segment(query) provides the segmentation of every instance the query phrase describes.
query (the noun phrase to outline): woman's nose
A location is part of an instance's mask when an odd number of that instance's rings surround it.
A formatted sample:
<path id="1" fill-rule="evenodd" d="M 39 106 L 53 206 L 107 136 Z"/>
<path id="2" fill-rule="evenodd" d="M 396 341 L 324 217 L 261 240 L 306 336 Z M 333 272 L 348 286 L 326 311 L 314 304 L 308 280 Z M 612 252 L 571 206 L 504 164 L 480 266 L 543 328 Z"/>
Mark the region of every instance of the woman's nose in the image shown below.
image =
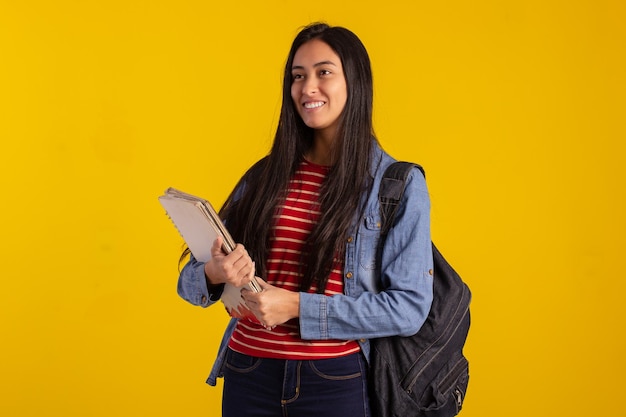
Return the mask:
<path id="1" fill-rule="evenodd" d="M 313 77 L 308 77 L 303 84 L 302 94 L 308 95 L 316 93 L 318 89 L 318 85 L 317 80 Z"/>

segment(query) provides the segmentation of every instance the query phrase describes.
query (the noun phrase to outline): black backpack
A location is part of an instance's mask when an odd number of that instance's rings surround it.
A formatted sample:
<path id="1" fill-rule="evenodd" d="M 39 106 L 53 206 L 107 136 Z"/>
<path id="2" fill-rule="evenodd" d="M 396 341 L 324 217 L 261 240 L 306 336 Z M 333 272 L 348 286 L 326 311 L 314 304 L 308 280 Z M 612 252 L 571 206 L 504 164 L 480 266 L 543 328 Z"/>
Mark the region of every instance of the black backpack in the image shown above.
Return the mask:
<path id="1" fill-rule="evenodd" d="M 458 414 L 463 404 L 469 380 L 468 362 L 463 353 L 463 348 L 470 326 L 469 306 L 471 297 L 470 290 L 433 244 L 434 268 L 434 296 L 429 316 L 417 334 L 409 337 L 392 336 L 371 340 L 370 392 L 373 416 L 380 417 L 451 417 Z M 383 177 L 379 193 L 382 220 L 381 235 L 381 246 L 393 223 L 396 210 L 402 197 L 408 173 L 415 167 L 424 172 L 421 166 L 406 162 L 397 162 L 389 166 Z"/>

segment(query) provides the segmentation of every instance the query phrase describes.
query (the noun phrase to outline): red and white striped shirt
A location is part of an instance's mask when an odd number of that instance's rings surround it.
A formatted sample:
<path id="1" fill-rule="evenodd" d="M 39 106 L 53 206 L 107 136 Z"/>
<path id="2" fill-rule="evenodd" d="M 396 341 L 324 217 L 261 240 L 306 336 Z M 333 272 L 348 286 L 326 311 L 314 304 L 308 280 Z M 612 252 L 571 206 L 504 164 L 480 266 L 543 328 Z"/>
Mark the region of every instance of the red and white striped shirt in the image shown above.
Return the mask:
<path id="1" fill-rule="evenodd" d="M 303 252 L 307 239 L 320 216 L 318 199 L 321 186 L 330 168 L 303 161 L 288 185 L 287 196 L 283 205 L 277 208 L 270 240 L 270 250 L 266 265 L 268 282 L 275 286 L 293 291 L 298 291 L 302 273 Z M 343 356 L 359 351 L 360 347 L 356 341 L 330 340 L 304 340 L 300 338 L 299 319 L 293 319 L 269 331 L 256 323 L 243 319 L 238 322 L 228 346 L 238 352 L 253 356 L 297 360 L 320 359 Z M 343 259 L 336 259 L 329 277 L 324 294 L 330 296 L 343 293 Z M 308 292 L 317 292 L 314 285 Z"/>

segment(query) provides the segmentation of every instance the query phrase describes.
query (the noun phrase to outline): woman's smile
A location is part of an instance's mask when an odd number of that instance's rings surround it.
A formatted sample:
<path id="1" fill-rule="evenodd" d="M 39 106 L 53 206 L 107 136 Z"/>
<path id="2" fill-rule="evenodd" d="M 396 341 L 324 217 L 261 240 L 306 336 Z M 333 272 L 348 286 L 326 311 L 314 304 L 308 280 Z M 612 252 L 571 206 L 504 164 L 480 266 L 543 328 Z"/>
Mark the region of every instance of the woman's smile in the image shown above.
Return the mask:
<path id="1" fill-rule="evenodd" d="M 306 102 L 302 105 L 307 109 L 314 109 L 322 107 L 322 106 L 326 103 L 322 101 L 318 101 L 316 102 Z"/>

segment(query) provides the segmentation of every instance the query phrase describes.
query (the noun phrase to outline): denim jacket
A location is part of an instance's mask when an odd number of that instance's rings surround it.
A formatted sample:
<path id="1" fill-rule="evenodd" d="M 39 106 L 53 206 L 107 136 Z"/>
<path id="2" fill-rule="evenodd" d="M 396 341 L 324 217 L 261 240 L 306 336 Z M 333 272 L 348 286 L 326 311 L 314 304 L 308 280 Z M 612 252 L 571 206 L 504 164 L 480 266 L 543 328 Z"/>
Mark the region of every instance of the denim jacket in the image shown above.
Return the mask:
<path id="1" fill-rule="evenodd" d="M 324 340 L 329 339 L 358 340 L 364 355 L 369 359 L 369 339 L 394 335 L 408 336 L 416 333 L 427 318 L 433 298 L 433 262 L 430 231 L 430 201 L 424 177 L 419 170 L 414 169 L 409 176 L 405 192 L 393 225 L 387 236 L 378 260 L 378 245 L 381 225 L 380 206 L 378 200 L 378 190 L 384 171 L 394 160 L 377 145 L 375 149 L 371 172 L 374 182 L 368 195 L 364 195 L 365 202 L 363 215 L 355 219 L 346 242 L 344 270 L 344 294 L 331 296 L 319 294 L 300 293 L 300 314 L 299 318 L 301 337 L 306 340 Z M 206 307 L 218 301 L 219 296 L 209 294 L 204 273 L 204 265 L 192 257 L 181 272 L 178 283 L 178 293 L 182 298 L 195 305 Z M 227 346 L 237 320 L 233 318 L 226 328 L 215 363 L 206 383 L 216 386 L 216 379 L 221 376 Z"/>

